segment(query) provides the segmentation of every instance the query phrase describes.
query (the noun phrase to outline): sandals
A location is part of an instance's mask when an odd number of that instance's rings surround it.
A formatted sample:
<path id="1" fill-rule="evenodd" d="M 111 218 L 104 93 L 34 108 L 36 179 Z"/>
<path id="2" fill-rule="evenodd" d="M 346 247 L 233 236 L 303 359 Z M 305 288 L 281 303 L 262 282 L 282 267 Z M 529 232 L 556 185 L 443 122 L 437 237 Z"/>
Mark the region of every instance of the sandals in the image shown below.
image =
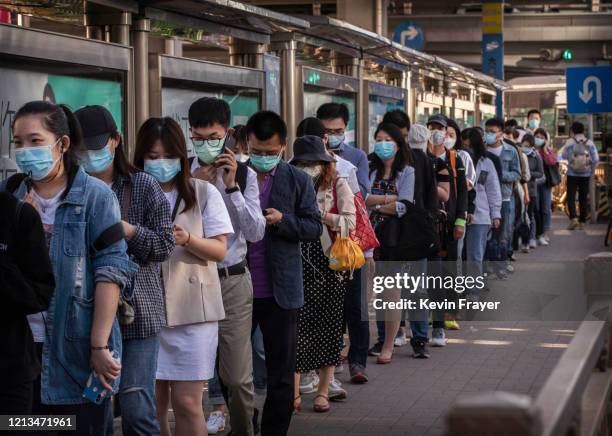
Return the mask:
<path id="1" fill-rule="evenodd" d="M 313 408 L 314 412 L 319 413 L 325 413 L 329 412 L 330 408 L 329 401 L 329 397 L 323 394 L 319 394 L 314 397 L 314 401 L 315 400 L 320 397 L 325 399 L 328 403 L 325 405 L 313 404 Z"/>
<path id="2" fill-rule="evenodd" d="M 301 412 L 301 395 L 298 395 L 298 396 L 294 398 L 293 405 L 293 410 L 296 414 Z"/>

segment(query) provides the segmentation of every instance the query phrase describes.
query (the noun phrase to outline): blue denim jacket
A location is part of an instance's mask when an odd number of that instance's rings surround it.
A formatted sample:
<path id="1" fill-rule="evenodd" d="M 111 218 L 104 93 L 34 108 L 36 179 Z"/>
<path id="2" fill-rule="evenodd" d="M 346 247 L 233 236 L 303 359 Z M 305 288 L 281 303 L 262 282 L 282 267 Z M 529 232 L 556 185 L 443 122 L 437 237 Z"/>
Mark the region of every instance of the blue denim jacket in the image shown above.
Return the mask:
<path id="1" fill-rule="evenodd" d="M 520 180 L 521 174 L 520 158 L 514 146 L 513 146 L 504 142 L 502 144 L 503 149 L 500 158 L 502 166 L 502 175 L 501 186 L 502 200 L 507 201 L 512 198 L 514 183 Z"/>
<path id="2" fill-rule="evenodd" d="M 43 404 L 76 404 L 88 402 L 81 396 L 90 372 L 90 337 L 93 319 L 95 284 L 99 282 L 117 283 L 122 289 L 138 268 L 127 256 L 127 243 L 123 240 L 90 255 L 90 247 L 103 230 L 120 221 L 120 211 L 118 202 L 112 190 L 102 182 L 87 175 L 80 167 L 68 193 L 57 209 L 50 251 L 56 283 L 55 291 L 46 316 L 47 335 L 43 348 L 41 393 Z M 116 318 L 108 342 L 109 348 L 121 354 L 121 332 Z M 27 191 L 24 183 L 13 193 L 19 198 L 23 198 Z M 119 387 L 119 378 L 113 385 Z"/>

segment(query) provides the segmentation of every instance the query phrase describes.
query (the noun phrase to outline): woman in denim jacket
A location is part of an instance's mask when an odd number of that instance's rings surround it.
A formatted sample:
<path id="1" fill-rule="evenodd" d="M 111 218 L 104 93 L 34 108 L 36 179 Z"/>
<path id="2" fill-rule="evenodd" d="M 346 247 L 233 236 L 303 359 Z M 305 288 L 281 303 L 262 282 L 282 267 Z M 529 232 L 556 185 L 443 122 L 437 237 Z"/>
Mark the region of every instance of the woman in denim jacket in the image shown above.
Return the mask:
<path id="1" fill-rule="evenodd" d="M 103 232 L 120 222 L 119 205 L 114 194 L 106 184 L 86 174 L 78 164 L 78 158 L 82 145 L 82 137 L 78 121 L 67 107 L 41 101 L 34 101 L 24 105 L 16 114 L 13 129 L 16 161 L 21 171 L 29 175 L 19 185 L 13 193 L 33 205 L 40 213 L 47 238 L 56 281 L 55 292 L 48 311 L 29 318 L 36 342 L 43 342 L 40 399 L 44 405 L 32 413 L 74 414 L 77 420 L 77 434 L 106 434 L 105 417 L 110 403 L 108 394 L 100 406 L 90 402 L 81 396 L 90 375 L 95 370 L 102 387 L 115 393 L 119 385 L 121 346 L 121 335 L 116 315 L 120 291 L 137 270 L 126 254 L 127 246 L 123 238 L 104 247 L 95 243 Z"/>

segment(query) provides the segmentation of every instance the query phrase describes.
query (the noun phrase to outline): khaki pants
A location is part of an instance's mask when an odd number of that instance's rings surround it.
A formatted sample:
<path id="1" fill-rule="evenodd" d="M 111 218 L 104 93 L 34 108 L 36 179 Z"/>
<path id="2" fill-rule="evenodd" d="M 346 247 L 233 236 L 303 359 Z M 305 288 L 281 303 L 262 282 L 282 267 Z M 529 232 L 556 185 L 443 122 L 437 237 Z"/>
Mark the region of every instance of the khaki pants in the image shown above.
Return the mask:
<path id="1" fill-rule="evenodd" d="M 219 375 L 228 392 L 229 402 L 228 406 L 232 431 L 236 435 L 253 435 L 253 426 L 252 422 L 253 410 L 253 397 L 254 393 L 251 339 L 253 299 L 252 280 L 248 271 L 243 274 L 221 278 L 221 287 L 226 317 L 219 324 Z"/>

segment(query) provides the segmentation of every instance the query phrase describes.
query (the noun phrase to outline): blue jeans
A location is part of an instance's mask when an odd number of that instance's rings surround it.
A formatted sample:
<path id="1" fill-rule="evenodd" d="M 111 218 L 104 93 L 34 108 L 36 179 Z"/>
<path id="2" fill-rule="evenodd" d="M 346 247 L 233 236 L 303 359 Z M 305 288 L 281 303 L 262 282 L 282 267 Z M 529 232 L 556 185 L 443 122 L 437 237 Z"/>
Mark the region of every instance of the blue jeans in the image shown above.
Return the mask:
<path id="1" fill-rule="evenodd" d="M 467 274 L 471 276 L 481 276 L 483 273 L 483 261 L 487 243 L 487 239 L 490 227 L 488 224 L 472 224 L 467 226 L 466 237 Z"/>
<path id="2" fill-rule="evenodd" d="M 543 184 L 538 187 L 538 196 L 539 210 L 542 217 L 543 232 L 545 233 L 550 230 L 551 226 L 552 212 L 552 188 L 546 185 L 547 184 Z"/>
<path id="3" fill-rule="evenodd" d="M 121 379 L 118 395 L 122 418 L 122 430 L 124 436 L 139 435 L 160 435 L 160 428 L 156 413 L 155 382 L 159 344 L 159 334 L 145 339 L 127 340 L 123 342 L 123 349 Z"/>
<path id="4" fill-rule="evenodd" d="M 536 214 L 538 213 L 537 208 L 537 197 L 530 197 L 530 202 L 528 206 L 528 214 L 530 222 L 529 226 L 530 228 L 530 240 L 536 240 Z"/>
<path id="5" fill-rule="evenodd" d="M 262 333 L 258 325 L 257 328 L 253 331 L 251 339 L 252 343 L 253 374 L 253 381 L 255 389 L 262 391 L 266 389 L 267 381 L 267 376 L 265 358 L 265 353 Z"/>
<path id="6" fill-rule="evenodd" d="M 515 219 L 515 206 L 514 199 L 512 198 L 509 200 L 502 202 L 501 214 L 502 222 L 502 230 L 499 234 L 500 240 L 501 245 L 507 248 L 507 252 L 510 253 L 512 249 L 512 242 L 514 229 Z"/>

